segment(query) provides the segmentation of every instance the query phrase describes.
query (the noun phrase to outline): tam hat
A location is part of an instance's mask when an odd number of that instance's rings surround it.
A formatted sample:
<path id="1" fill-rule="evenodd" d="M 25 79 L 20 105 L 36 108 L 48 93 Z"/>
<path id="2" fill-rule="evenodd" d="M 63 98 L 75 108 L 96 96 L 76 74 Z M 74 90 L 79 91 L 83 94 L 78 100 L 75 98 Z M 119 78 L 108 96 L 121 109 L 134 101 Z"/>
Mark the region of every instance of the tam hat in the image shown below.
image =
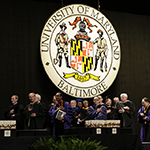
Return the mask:
<path id="1" fill-rule="evenodd" d="M 78 102 L 82 102 L 83 104 L 83 100 L 81 99 L 76 99 L 77 104 Z"/>

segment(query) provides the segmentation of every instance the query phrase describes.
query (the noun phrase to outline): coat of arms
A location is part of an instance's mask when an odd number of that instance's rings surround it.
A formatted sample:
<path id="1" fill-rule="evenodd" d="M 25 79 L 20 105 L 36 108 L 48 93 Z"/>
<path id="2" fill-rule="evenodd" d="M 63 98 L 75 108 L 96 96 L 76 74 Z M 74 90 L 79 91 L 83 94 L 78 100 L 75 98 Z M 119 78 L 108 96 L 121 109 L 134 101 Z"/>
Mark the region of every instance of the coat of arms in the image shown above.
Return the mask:
<path id="1" fill-rule="evenodd" d="M 58 88 L 67 93 L 76 97 L 83 97 L 81 96 L 89 97 L 97 95 L 103 93 L 112 83 L 116 76 L 120 63 L 120 47 L 118 38 L 115 31 L 113 27 L 106 17 L 97 10 L 91 7 L 84 5 L 76 4 L 67 6 L 59 10 L 50 17 L 46 24 L 41 37 L 41 47 L 42 59 L 46 70 L 52 80 L 56 84 Z M 74 94 L 71 94 L 71 92 L 74 86 Z M 46 60 L 43 59 L 46 58 Z"/>
<path id="2" fill-rule="evenodd" d="M 79 27 L 78 26 L 77 33 L 74 35 L 74 37 L 71 37 L 72 39 L 69 40 L 68 33 L 65 32 L 66 29 L 67 29 L 67 26 L 65 22 L 60 25 L 60 32 L 59 33 L 58 32 L 55 39 L 55 42 L 57 46 L 57 54 L 56 54 L 56 58 L 54 58 L 54 63 L 56 65 L 57 63 L 59 63 L 59 67 L 61 67 L 62 63 L 63 54 L 66 62 L 66 67 L 74 69 L 75 71 L 78 71 L 76 73 L 72 73 L 68 75 L 66 73 L 64 73 L 65 76 L 63 77 L 68 78 L 68 77 L 74 76 L 75 78 L 82 82 L 89 80 L 90 78 L 95 80 L 99 80 L 99 76 L 97 77 L 97 76 L 91 74 L 88 74 L 88 78 L 87 78 L 87 74 L 85 76 L 82 76 L 82 77 L 79 75 L 77 73 L 83 74 L 91 70 L 93 67 L 94 66 L 94 70 L 96 70 L 97 69 L 98 60 L 100 60 L 100 71 L 103 72 L 103 68 L 105 68 L 105 71 L 107 71 L 107 51 L 109 50 L 107 49 L 107 43 L 106 40 L 103 38 L 103 31 L 99 29 L 97 30 L 97 33 L 100 36 L 93 40 L 92 42 L 90 36 L 88 36 L 88 32 L 86 31 L 86 27 L 89 29 L 89 33 L 92 33 L 93 32 L 92 30 L 91 27 L 94 27 L 97 28 L 97 26 L 90 23 L 90 20 L 88 18 L 84 18 L 82 19 L 82 17 L 76 17 L 73 23 L 70 22 L 68 22 L 68 26 L 74 26 L 72 27 L 72 30 L 76 29 L 77 28 L 77 24 L 79 24 Z M 94 57 L 94 49 L 93 49 L 94 44 L 97 44 L 97 49 Z M 70 50 L 70 59 L 68 57 L 68 50 Z M 70 49 L 68 49 L 68 45 L 70 44 Z M 69 60 L 70 60 L 70 65 L 69 65 Z M 78 75 L 75 77 L 75 74 Z M 81 78 L 77 78 L 77 76 Z M 95 62 L 95 64 L 93 64 Z"/>

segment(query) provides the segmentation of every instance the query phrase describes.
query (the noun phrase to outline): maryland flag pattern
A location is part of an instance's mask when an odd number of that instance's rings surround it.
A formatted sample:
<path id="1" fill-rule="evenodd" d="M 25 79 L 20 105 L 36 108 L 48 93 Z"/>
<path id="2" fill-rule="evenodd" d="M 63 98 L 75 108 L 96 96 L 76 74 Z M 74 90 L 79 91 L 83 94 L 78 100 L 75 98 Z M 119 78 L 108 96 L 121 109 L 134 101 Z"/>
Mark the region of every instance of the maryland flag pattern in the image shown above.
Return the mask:
<path id="1" fill-rule="evenodd" d="M 93 43 L 85 41 L 73 40 L 71 40 L 71 64 L 72 68 L 83 74 L 84 73 L 92 69 L 93 67 Z"/>

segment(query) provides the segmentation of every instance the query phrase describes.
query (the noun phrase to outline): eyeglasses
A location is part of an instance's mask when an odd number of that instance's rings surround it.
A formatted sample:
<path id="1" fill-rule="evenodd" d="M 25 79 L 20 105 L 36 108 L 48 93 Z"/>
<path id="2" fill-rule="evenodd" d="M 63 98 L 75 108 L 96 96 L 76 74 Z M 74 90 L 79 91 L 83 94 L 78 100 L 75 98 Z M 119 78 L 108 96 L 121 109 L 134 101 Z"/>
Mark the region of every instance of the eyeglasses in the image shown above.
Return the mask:
<path id="1" fill-rule="evenodd" d="M 56 97 L 59 97 L 61 95 L 56 95 Z"/>

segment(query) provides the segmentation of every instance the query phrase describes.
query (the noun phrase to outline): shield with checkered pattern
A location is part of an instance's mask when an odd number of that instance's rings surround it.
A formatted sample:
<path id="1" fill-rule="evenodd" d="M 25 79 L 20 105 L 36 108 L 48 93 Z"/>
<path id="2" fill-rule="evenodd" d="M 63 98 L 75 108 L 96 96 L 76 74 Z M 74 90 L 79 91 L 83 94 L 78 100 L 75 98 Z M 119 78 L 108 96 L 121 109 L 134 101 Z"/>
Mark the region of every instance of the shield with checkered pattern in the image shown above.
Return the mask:
<path id="1" fill-rule="evenodd" d="M 78 72 L 83 74 L 83 73 L 87 72 L 93 68 L 93 43 L 91 42 L 77 40 L 73 40 L 72 38 L 71 43 L 70 50 L 71 58 L 70 56 L 71 60 L 71 66 L 74 70 L 78 71 Z"/>

